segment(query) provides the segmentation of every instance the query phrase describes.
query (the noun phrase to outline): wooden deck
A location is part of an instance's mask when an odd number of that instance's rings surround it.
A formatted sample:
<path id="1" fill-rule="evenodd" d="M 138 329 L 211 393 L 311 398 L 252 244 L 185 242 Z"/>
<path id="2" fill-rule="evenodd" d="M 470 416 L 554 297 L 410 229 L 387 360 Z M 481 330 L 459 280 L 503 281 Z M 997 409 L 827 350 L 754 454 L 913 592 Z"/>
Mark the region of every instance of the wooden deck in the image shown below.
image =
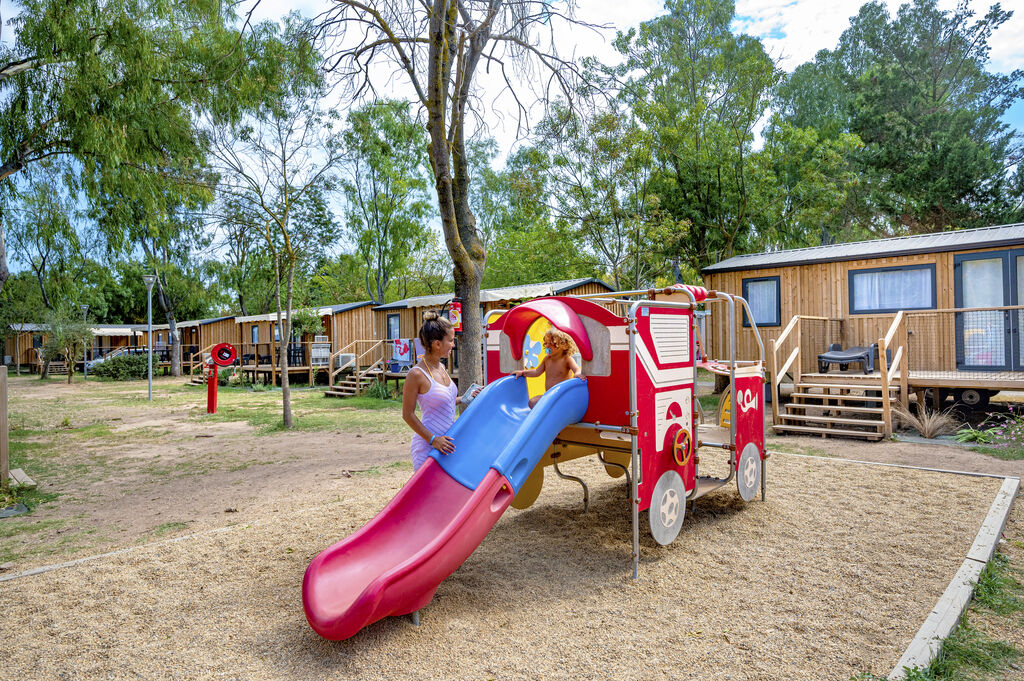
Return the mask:
<path id="1" fill-rule="evenodd" d="M 906 381 L 910 390 L 929 388 L 983 388 L 991 390 L 1024 390 L 1024 372 L 1004 371 L 940 371 L 910 370 Z M 803 380 L 809 382 L 872 381 L 879 382 L 882 376 L 878 370 L 868 374 L 854 369 L 846 372 L 832 371 L 825 373 L 802 373 Z M 899 369 L 893 369 L 890 374 L 891 380 L 898 383 L 900 375 Z"/>

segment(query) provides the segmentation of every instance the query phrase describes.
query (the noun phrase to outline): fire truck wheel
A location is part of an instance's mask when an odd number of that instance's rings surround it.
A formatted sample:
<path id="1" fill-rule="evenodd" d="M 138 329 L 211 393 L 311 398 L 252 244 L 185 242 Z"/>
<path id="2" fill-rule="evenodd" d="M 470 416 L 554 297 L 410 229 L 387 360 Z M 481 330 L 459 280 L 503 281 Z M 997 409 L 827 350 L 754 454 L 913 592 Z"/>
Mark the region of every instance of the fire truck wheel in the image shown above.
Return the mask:
<path id="1" fill-rule="evenodd" d="M 648 518 L 651 535 L 659 545 L 668 545 L 678 536 L 684 519 L 686 504 L 686 495 L 682 479 L 676 471 L 670 470 L 662 474 L 654 488 L 650 507 L 648 511 Z"/>
<path id="2" fill-rule="evenodd" d="M 751 442 L 746 444 L 742 451 L 737 466 L 736 477 L 739 494 L 743 500 L 749 502 L 754 498 L 760 488 L 761 470 L 761 456 L 755 443 Z"/>

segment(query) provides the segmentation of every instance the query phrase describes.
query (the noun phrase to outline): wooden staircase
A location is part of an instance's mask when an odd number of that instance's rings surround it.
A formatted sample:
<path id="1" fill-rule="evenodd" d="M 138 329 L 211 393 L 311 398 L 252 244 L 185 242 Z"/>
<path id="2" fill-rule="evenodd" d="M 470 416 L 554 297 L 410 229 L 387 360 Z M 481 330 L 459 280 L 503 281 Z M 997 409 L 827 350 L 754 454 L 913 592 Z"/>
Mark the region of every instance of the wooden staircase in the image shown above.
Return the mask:
<path id="1" fill-rule="evenodd" d="M 62 361 L 51 361 L 49 365 L 48 374 L 52 376 L 55 375 L 67 375 L 68 369 L 66 362 Z"/>
<path id="2" fill-rule="evenodd" d="M 816 434 L 880 440 L 885 436 L 885 421 L 882 400 L 882 386 L 879 376 L 808 374 L 795 384 L 789 402 L 783 405 L 779 413 L 779 422 L 773 425 L 776 432 L 803 434 Z M 890 386 L 888 392 L 889 407 L 894 409 L 899 395 L 899 386 Z"/>
<path id="3" fill-rule="evenodd" d="M 829 337 L 828 318 L 802 315 L 795 315 L 778 338 L 769 342 L 773 428 L 777 433 L 815 434 L 874 440 L 880 440 L 892 435 L 894 415 L 898 402 L 906 409 L 908 396 L 907 327 L 903 311 L 899 311 L 894 316 L 886 334 L 877 340 L 876 370 L 869 374 L 850 372 L 830 373 L 822 369 L 816 357 L 836 339 Z M 793 376 L 793 390 L 785 404 L 782 399 L 781 384 L 787 373 Z M 854 345 L 869 345 L 865 342 Z"/>
<path id="4" fill-rule="evenodd" d="M 353 397 L 362 393 L 371 385 L 377 381 L 377 375 L 381 372 L 367 372 L 369 373 L 359 375 L 353 374 L 341 379 L 336 382 L 325 391 L 325 397 Z"/>

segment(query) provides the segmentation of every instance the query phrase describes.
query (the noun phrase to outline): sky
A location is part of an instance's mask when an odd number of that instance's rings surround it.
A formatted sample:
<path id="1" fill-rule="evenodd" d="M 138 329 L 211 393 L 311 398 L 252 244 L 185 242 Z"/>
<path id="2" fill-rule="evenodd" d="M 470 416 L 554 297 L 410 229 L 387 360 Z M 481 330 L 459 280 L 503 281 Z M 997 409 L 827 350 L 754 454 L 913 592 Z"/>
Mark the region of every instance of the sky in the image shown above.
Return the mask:
<path id="1" fill-rule="evenodd" d="M 733 32 L 749 34 L 760 39 L 768 52 L 785 72 L 791 72 L 802 63 L 812 60 L 819 50 L 833 48 L 865 0 L 736 0 L 736 17 L 733 24 Z M 664 12 L 663 0 L 577 0 L 576 16 L 590 23 L 614 27 L 602 34 L 580 29 L 559 38 L 559 50 L 563 55 L 596 56 L 606 63 L 616 62 L 620 58 L 611 44 L 617 31 L 625 31 Z M 991 48 L 989 70 L 1006 74 L 1024 64 L 1024 10 L 1020 10 L 995 32 L 990 41 Z M 326 0 L 262 0 L 256 12 L 262 18 L 277 18 L 292 10 L 311 16 L 330 6 Z M 495 137 L 504 151 L 516 141 L 515 126 L 509 116 L 498 115 L 490 123 L 489 133 Z M 1013 127 L 1024 132 L 1024 103 L 1017 103 L 1003 119 Z M 995 3 L 970 0 L 969 6 L 979 18 Z M 902 3 L 898 0 L 883 0 L 892 15 Z M 953 10 L 958 0 L 939 0 L 939 8 Z M 1004 10 L 1012 8 L 1013 1 L 1003 3 Z"/>

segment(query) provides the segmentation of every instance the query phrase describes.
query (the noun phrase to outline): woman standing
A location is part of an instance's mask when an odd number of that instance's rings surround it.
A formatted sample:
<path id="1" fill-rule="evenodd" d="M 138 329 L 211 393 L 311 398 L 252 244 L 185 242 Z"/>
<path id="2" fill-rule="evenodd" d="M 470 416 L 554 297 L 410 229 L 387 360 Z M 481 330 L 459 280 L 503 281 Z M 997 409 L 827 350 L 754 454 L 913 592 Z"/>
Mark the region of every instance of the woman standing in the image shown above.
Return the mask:
<path id="1" fill-rule="evenodd" d="M 444 435 L 453 424 L 455 417 L 455 407 L 461 400 L 457 395 L 457 387 L 440 360 L 450 355 L 454 345 L 454 328 L 450 321 L 434 311 L 424 313 L 423 323 L 419 331 L 419 336 L 424 348 L 424 354 L 419 361 L 409 372 L 404 384 L 402 416 L 405 421 L 415 433 L 412 440 L 411 453 L 414 471 L 424 464 L 432 448 L 448 455 L 455 451 L 455 444 L 451 437 Z M 418 418 L 415 411 L 419 404 L 422 416 Z"/>

